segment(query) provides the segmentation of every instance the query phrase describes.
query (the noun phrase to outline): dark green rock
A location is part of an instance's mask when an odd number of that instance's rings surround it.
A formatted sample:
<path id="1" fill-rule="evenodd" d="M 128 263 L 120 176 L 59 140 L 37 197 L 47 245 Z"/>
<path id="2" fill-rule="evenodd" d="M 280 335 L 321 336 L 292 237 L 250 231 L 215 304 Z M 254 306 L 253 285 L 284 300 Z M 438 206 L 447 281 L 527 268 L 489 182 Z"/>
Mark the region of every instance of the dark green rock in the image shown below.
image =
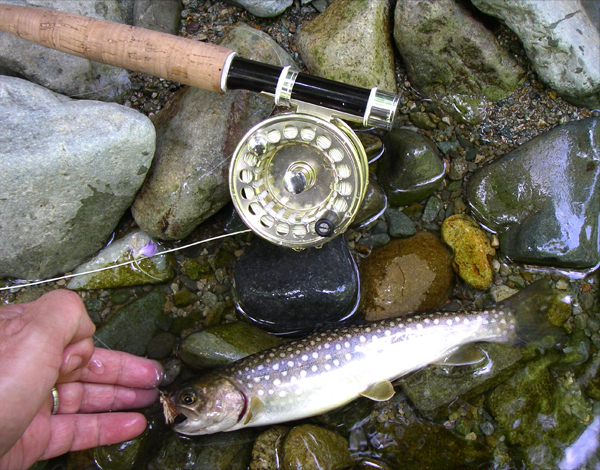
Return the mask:
<path id="1" fill-rule="evenodd" d="M 599 218 L 600 210 L 600 118 L 591 118 L 561 125 L 519 147 L 500 159 L 480 170 L 471 177 L 467 190 L 467 196 L 476 216 L 483 224 L 499 234 L 501 250 L 512 261 L 524 263 L 576 269 L 589 269 L 600 263 L 600 250 Z"/>
<path id="2" fill-rule="evenodd" d="M 248 319 L 268 331 L 284 334 L 297 334 L 310 333 L 320 326 L 336 326 L 354 312 L 358 299 L 358 274 L 355 262 L 343 237 L 339 236 L 326 243 L 320 248 L 310 248 L 299 251 L 292 250 L 287 247 L 277 246 L 257 237 L 250 248 L 239 258 L 234 270 L 235 291 L 241 310 Z"/>
<path id="3" fill-rule="evenodd" d="M 198 299 L 197 295 L 189 291 L 184 289 L 174 294 L 173 298 L 173 302 L 176 307 L 181 308 L 188 306 L 196 302 Z"/>
<path id="4" fill-rule="evenodd" d="M 176 343 L 176 339 L 174 335 L 170 333 L 166 332 L 162 332 L 155 336 L 148 345 L 147 350 L 147 356 L 151 359 L 162 360 L 166 358 L 170 355 L 174 348 Z"/>
<path id="5" fill-rule="evenodd" d="M 367 227 L 376 220 L 387 207 L 387 198 L 381 187 L 374 178 L 370 178 L 367 188 L 365 196 L 355 216 L 352 226 L 354 228 L 360 228 Z"/>
<path id="6" fill-rule="evenodd" d="M 580 420 L 568 410 L 574 396 L 557 386 L 547 367 L 558 360 L 558 353 L 548 353 L 515 373 L 510 379 L 489 393 L 486 400 L 487 407 L 510 444 L 518 447 L 519 455 L 525 462 L 525 468 L 553 468 L 555 463 L 560 460 L 565 449 L 577 438 L 584 428 Z"/>
<path id="7" fill-rule="evenodd" d="M 212 327 L 189 335 L 183 342 L 179 351 L 180 358 L 185 364 L 197 370 L 223 366 L 249 355 L 282 344 L 280 339 L 267 333 L 256 327 L 243 323 L 230 323 Z"/>
<path id="8" fill-rule="evenodd" d="M 204 436 L 198 436 L 191 438 L 172 433 L 167 436 L 157 454 L 148 467 L 151 470 L 247 470 L 250 461 L 253 442 L 259 431 L 253 429 L 246 429 L 241 431 L 221 433 Z"/>
<path id="9" fill-rule="evenodd" d="M 390 8 L 388 0 L 338 0 L 329 6 L 326 11 L 312 21 L 304 24 L 296 39 L 298 50 L 304 62 L 312 74 L 369 89 L 375 86 L 384 91 L 396 92 L 396 84 L 390 26 Z"/>
<path id="10" fill-rule="evenodd" d="M 113 304 L 118 305 L 122 305 L 128 302 L 132 297 L 132 296 L 131 292 L 127 291 L 120 291 L 115 293 L 111 296 L 111 300 Z"/>
<path id="11" fill-rule="evenodd" d="M 283 443 L 283 469 L 320 470 L 324 469 L 333 470 L 342 470 L 352 463 L 346 439 L 331 431 L 314 425 L 307 424 L 295 427 L 287 434 Z"/>
<path id="12" fill-rule="evenodd" d="M 357 135 L 366 153 L 368 162 L 370 163 L 374 161 L 381 156 L 384 149 L 383 144 L 381 138 L 373 134 L 368 133 L 364 132 L 358 132 Z"/>
<path id="13" fill-rule="evenodd" d="M 440 424 L 422 419 L 410 406 L 400 394 L 396 394 L 385 406 L 381 411 L 383 414 L 367 422 L 363 428 L 366 434 L 371 437 L 370 442 L 380 458 L 395 470 L 473 470 L 487 467 L 482 464 L 491 464 L 493 460 L 492 452 L 479 440 L 469 441 Z M 402 416 L 394 417 L 398 409 L 402 409 Z"/>
<path id="14" fill-rule="evenodd" d="M 182 266 L 182 273 L 188 277 L 193 280 L 198 280 L 203 278 L 212 273 L 212 269 L 210 265 L 206 259 L 202 258 L 196 259 L 190 259 L 185 261 Z"/>
<path id="15" fill-rule="evenodd" d="M 458 2 L 450 0 L 405 0 L 396 3 L 394 26 L 394 39 L 407 70 L 411 84 L 430 98 L 456 94 L 474 95 L 492 100 L 504 98 L 518 87 L 522 81 L 524 72 L 512 57 L 509 52 L 502 48 L 491 31 L 486 28 L 473 13 L 475 9 L 467 2 Z"/>
<path id="16" fill-rule="evenodd" d="M 94 342 L 97 347 L 103 347 L 115 350 L 123 351 L 140 356 L 144 356 L 148 344 L 152 338 L 158 331 L 157 324 L 162 314 L 165 301 L 164 294 L 157 292 L 151 292 L 144 297 L 140 298 L 115 312 L 97 332 L 95 336 Z"/>
<path id="17" fill-rule="evenodd" d="M 385 217 L 388 224 L 390 236 L 398 238 L 407 238 L 415 235 L 416 231 L 415 225 L 412 219 L 396 208 L 390 207 L 385 211 Z"/>
<path id="18" fill-rule="evenodd" d="M 404 206 L 421 201 L 429 196 L 440 187 L 445 174 L 445 163 L 439 156 L 437 148 L 430 140 L 413 131 L 405 129 L 398 129 L 390 132 L 385 136 L 384 141 L 386 151 L 378 163 L 378 168 L 377 172 L 380 184 L 387 195 L 389 203 L 395 206 Z"/>

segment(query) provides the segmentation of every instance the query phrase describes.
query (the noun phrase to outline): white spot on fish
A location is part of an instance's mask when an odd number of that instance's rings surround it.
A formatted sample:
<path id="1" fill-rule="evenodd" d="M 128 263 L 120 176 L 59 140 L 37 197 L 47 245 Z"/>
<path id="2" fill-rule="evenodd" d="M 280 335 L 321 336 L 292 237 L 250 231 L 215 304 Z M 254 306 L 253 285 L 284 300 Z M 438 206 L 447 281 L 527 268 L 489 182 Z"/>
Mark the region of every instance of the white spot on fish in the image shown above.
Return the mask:
<path id="1" fill-rule="evenodd" d="M 279 368 L 279 364 L 274 364 L 272 367 L 273 370 L 278 370 Z"/>
<path id="2" fill-rule="evenodd" d="M 351 354 L 347 353 L 345 355 L 345 359 L 348 360 L 352 359 L 351 358 Z"/>
<path id="3" fill-rule="evenodd" d="M 280 391 L 278 395 L 283 398 L 284 397 L 286 396 L 286 392 L 284 391 Z"/>
<path id="4" fill-rule="evenodd" d="M 279 386 L 281 383 L 280 379 L 275 379 L 273 382 L 273 383 L 275 386 Z"/>
<path id="5" fill-rule="evenodd" d="M 308 357 L 307 355 L 303 355 L 302 358 L 303 361 L 308 361 Z"/>
<path id="6" fill-rule="evenodd" d="M 287 371 L 283 371 L 281 372 L 282 376 L 285 376 L 283 377 L 287 376 Z"/>
<path id="7" fill-rule="evenodd" d="M 464 324 L 469 324 L 470 322 L 470 321 L 466 316 L 463 321 Z"/>
<path id="8" fill-rule="evenodd" d="M 318 359 L 318 353 L 314 352 L 313 351 L 312 357 L 316 359 L 317 357 Z"/>
<path id="9" fill-rule="evenodd" d="M 448 325 L 452 325 L 453 321 L 451 319 L 447 319 L 449 320 L 446 320 L 446 324 Z"/>
<path id="10" fill-rule="evenodd" d="M 263 365 L 259 365 L 257 368 L 258 371 L 259 369 L 259 371 L 264 369 L 264 366 Z"/>
<path id="11" fill-rule="evenodd" d="M 288 364 L 287 362 L 288 367 L 292 367 L 294 366 L 294 362 L 292 361 L 288 361 Z"/>
<path id="12" fill-rule="evenodd" d="M 435 318 L 437 319 L 434 319 L 433 323 L 436 325 L 439 324 L 439 319 Z"/>
<path id="13" fill-rule="evenodd" d="M 335 345 L 335 349 L 339 351 L 340 349 L 341 351 L 341 346 L 339 343 Z"/>
<path id="14" fill-rule="evenodd" d="M 340 363 L 339 360 L 335 359 L 333 362 L 334 366 L 339 366 Z"/>
<path id="15" fill-rule="evenodd" d="M 328 353 L 325 357 L 326 360 L 330 360 L 332 356 L 329 354 Z"/>
<path id="16" fill-rule="evenodd" d="M 264 391 L 262 390 L 258 390 L 257 394 L 258 392 L 258 396 L 259 394 L 260 396 L 264 395 Z"/>
<path id="17" fill-rule="evenodd" d="M 324 366 L 326 370 L 330 370 L 331 369 L 331 365 L 329 364 L 325 364 L 325 366 Z"/>
<path id="18" fill-rule="evenodd" d="M 350 348 L 350 343 L 346 341 L 344 344 L 344 347 L 349 348 Z"/>
<path id="19" fill-rule="evenodd" d="M 322 346 L 326 349 L 329 349 L 330 347 L 329 343 L 326 343 Z"/>
<path id="20" fill-rule="evenodd" d="M 386 330 L 384 334 L 386 335 L 384 336 L 389 336 L 391 335 L 391 331 L 390 330 Z"/>
<path id="21" fill-rule="evenodd" d="M 416 326 L 418 330 L 422 330 L 423 329 L 423 325 L 419 323 L 420 324 L 416 324 L 418 325 Z"/>
<path id="22" fill-rule="evenodd" d="M 253 380 L 255 383 L 259 383 L 260 381 L 260 377 L 254 377 Z"/>
<path id="23" fill-rule="evenodd" d="M 273 395 L 274 393 L 274 392 L 272 389 L 268 391 L 269 396 L 270 395 Z"/>
<path id="24" fill-rule="evenodd" d="M 300 370 L 300 374 L 301 378 L 302 378 L 306 377 L 307 373 L 307 371 L 306 370 L 302 370 L 301 372 Z"/>
<path id="25" fill-rule="evenodd" d="M 359 338 L 360 342 L 362 343 L 366 342 L 366 338 L 365 337 L 361 335 Z"/>
<path id="26" fill-rule="evenodd" d="M 311 367 L 311 371 L 314 372 L 316 372 L 318 368 L 316 367 L 318 366 L 314 365 Z"/>

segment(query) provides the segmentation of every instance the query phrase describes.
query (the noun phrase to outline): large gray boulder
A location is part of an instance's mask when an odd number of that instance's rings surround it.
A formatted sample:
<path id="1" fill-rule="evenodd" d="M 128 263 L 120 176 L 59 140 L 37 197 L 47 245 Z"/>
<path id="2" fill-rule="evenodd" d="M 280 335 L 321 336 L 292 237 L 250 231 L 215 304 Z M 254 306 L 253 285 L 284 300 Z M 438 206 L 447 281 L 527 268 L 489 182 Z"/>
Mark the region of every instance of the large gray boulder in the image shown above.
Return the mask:
<path id="1" fill-rule="evenodd" d="M 121 101 L 125 93 L 132 87 L 128 72 L 123 69 L 102 64 L 47 48 L 16 37 L 8 33 L 0 32 L 0 74 L 24 78 L 69 97 L 108 101 Z M 2 3 L 51 9 L 127 24 L 132 24 L 133 0 L 2 0 Z"/>
<path id="2" fill-rule="evenodd" d="M 598 2 L 575 0 L 554 0 L 550 1 L 530 0 L 472 0 L 473 4 L 482 11 L 499 18 L 519 37 L 531 62 L 542 81 L 555 90 L 566 100 L 576 105 L 592 108 L 600 107 L 600 32 L 598 22 L 599 12 Z"/>
<path id="3" fill-rule="evenodd" d="M 149 119 L 133 110 L 114 103 L 73 100 L 21 79 L 0 75 L 0 163 L 0 276 L 30 279 L 40 279 L 69 271 L 102 247 L 131 203 L 150 166 L 154 151 L 155 131 Z"/>

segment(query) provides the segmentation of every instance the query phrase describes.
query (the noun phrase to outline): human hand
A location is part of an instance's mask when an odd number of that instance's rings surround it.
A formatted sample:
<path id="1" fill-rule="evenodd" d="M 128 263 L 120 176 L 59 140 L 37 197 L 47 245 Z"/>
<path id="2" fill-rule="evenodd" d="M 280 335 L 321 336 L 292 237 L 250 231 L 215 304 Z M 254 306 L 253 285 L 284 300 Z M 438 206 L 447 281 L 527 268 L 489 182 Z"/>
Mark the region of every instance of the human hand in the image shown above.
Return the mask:
<path id="1" fill-rule="evenodd" d="M 67 452 L 120 442 L 134 438 L 146 429 L 146 419 L 141 413 L 102 413 L 108 411 L 145 407 L 157 399 L 157 391 L 153 387 L 159 384 L 162 376 L 162 367 L 153 361 L 121 352 L 94 348 L 92 337 L 95 329 L 79 296 L 71 291 L 60 290 L 47 293 L 35 302 L 0 307 L 0 448 L 0 469 L 26 469 L 38 460 L 48 459 Z M 57 414 L 53 415 L 51 393 L 53 386 L 58 390 L 59 402 Z"/>

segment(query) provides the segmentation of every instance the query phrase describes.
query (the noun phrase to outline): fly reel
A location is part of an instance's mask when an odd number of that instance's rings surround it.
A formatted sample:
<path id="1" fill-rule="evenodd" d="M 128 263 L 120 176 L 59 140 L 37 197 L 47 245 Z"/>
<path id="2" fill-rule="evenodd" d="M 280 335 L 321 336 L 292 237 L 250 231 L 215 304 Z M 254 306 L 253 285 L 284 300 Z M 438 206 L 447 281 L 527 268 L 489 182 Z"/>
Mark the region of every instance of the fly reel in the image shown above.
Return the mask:
<path id="1" fill-rule="evenodd" d="M 230 169 L 230 190 L 235 207 L 246 225 L 259 235 L 274 243 L 295 248 L 302 248 L 319 245 L 344 232 L 352 221 L 364 197 L 368 181 L 368 165 L 364 148 L 350 127 L 342 120 L 334 118 L 329 122 L 317 116 L 293 113 L 276 116 L 263 121 L 248 132 L 235 150 Z"/>
<path id="2" fill-rule="evenodd" d="M 320 245 L 344 232 L 352 222 L 365 196 L 369 173 L 366 153 L 359 139 L 344 119 L 361 122 L 365 125 L 391 126 L 397 103 L 397 96 L 372 90 L 364 104 L 364 115 L 358 116 L 317 104 L 294 99 L 292 95 L 298 72 L 286 67 L 281 71 L 274 95 L 276 105 L 295 106 L 297 112 L 278 115 L 267 119 L 250 129 L 238 145 L 232 157 L 229 176 L 229 186 L 234 206 L 245 224 L 257 234 L 273 243 L 298 249 Z"/>

